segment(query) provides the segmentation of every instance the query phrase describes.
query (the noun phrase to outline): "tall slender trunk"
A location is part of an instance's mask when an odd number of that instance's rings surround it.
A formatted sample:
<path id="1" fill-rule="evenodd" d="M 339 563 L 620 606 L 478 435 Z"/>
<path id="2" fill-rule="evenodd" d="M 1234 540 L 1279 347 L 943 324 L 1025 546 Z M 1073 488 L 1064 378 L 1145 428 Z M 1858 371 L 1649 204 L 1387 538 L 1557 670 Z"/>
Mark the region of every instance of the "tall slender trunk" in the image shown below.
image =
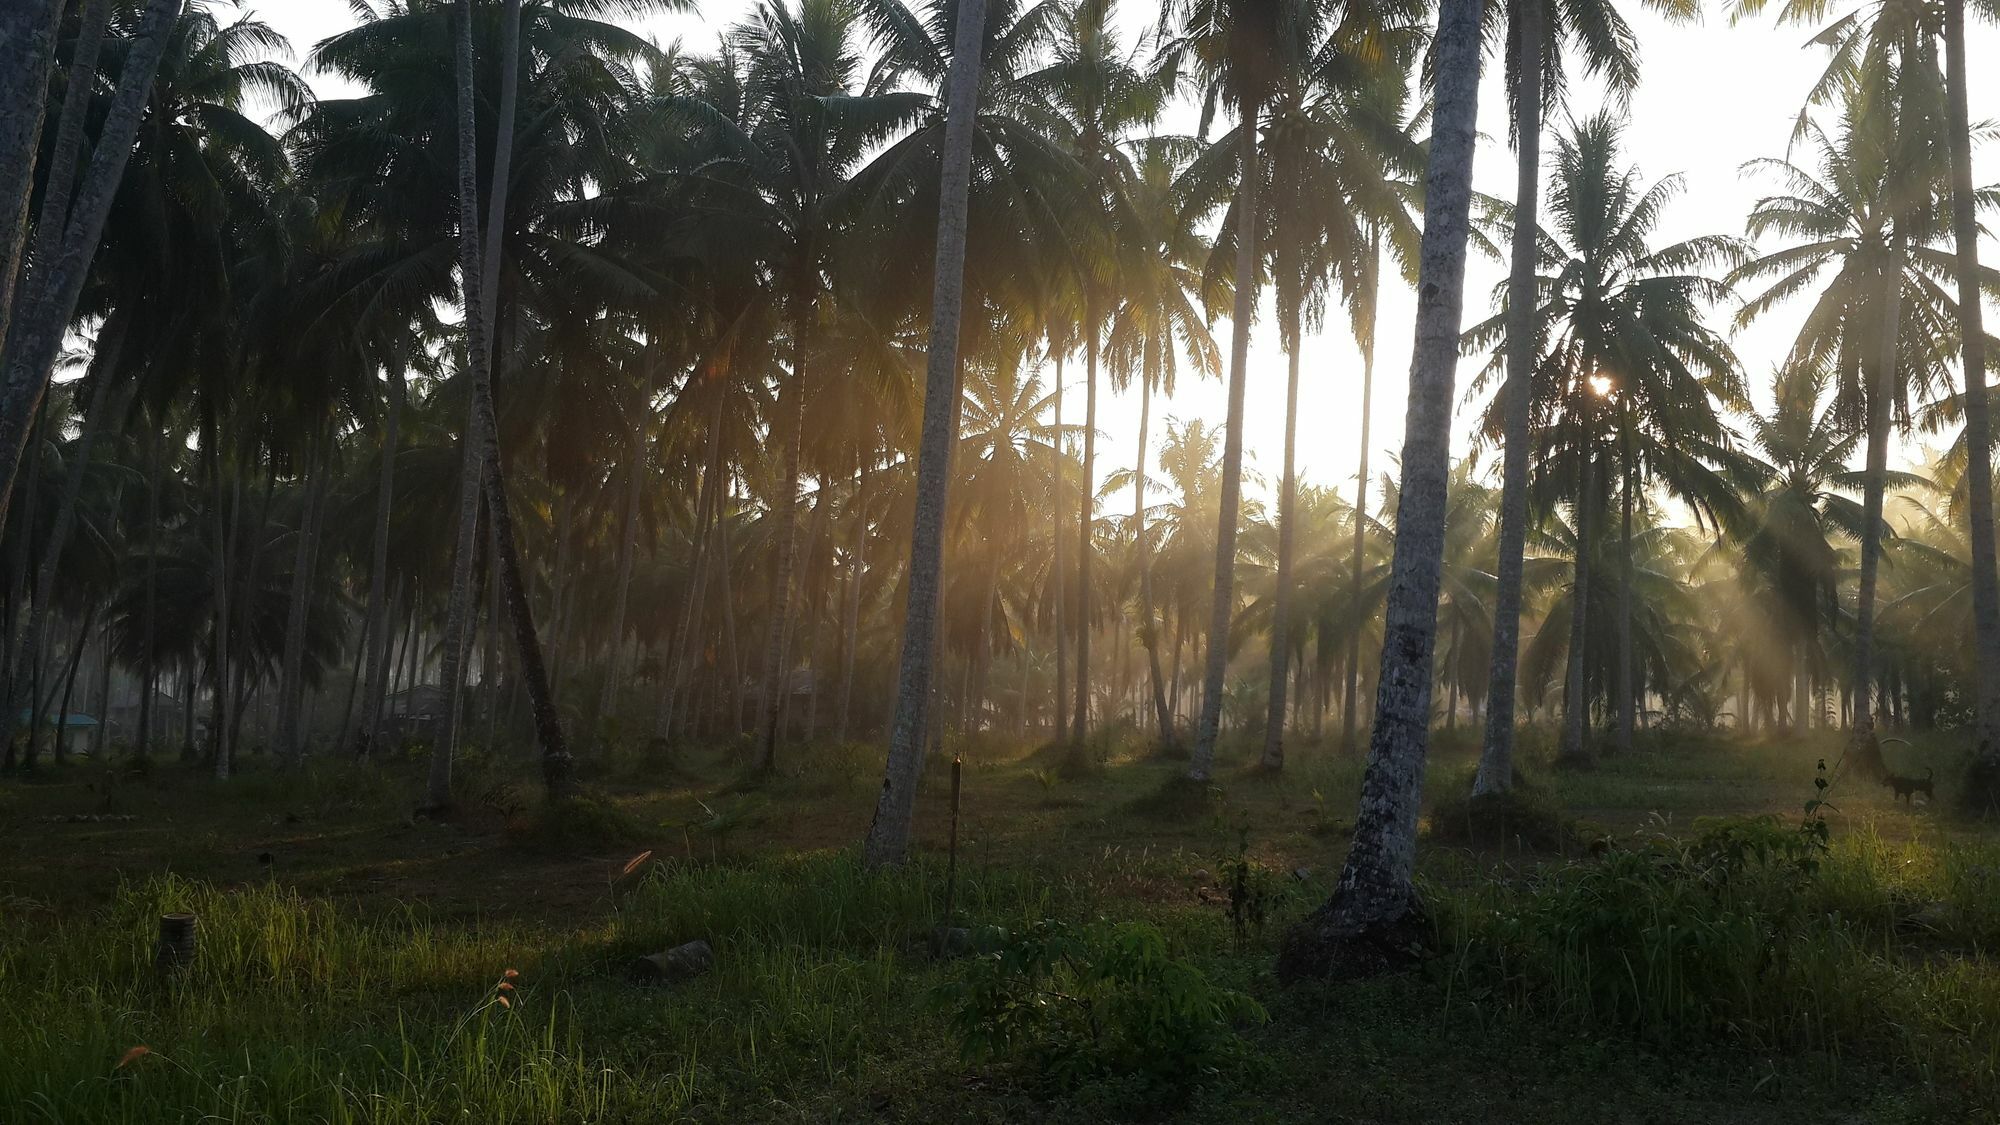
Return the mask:
<path id="1" fill-rule="evenodd" d="M 1632 421 L 1629 400 L 1621 401 L 1621 513 L 1618 623 L 1618 724 L 1615 746 L 1619 753 L 1631 751 L 1634 725 L 1635 691 L 1632 630 L 1633 626 L 1633 509 L 1638 477 L 1637 467 L 1633 462 L 1631 431 Z"/>
<path id="2" fill-rule="evenodd" d="M 383 701 L 388 692 L 388 659 L 391 641 L 386 592 L 390 525 L 394 507 L 396 464 L 399 451 L 400 419 L 406 395 L 405 371 L 401 346 L 392 346 L 386 364 L 387 397 L 384 418 L 368 592 L 363 629 L 366 648 L 365 688 L 359 716 L 362 752 L 371 751 L 378 736 Z M 354 744 L 354 732 L 349 732 L 348 745 Z"/>
<path id="3" fill-rule="evenodd" d="M 671 741 L 689 711 L 686 700 L 692 657 L 699 645 L 708 577 L 714 563 L 713 528 L 720 506 L 721 467 L 720 422 L 724 396 L 718 386 L 709 419 L 707 444 L 690 545 L 693 555 L 692 569 L 670 656 L 667 682 L 663 691 L 662 712 L 655 724 L 654 736 Z"/>
<path id="4" fill-rule="evenodd" d="M 1146 514 L 1146 461 L 1149 443 L 1150 403 L 1153 383 L 1157 377 L 1161 344 L 1156 336 L 1149 336 L 1145 348 L 1146 368 L 1141 377 L 1141 410 L 1134 477 L 1135 544 L 1140 567 L 1141 636 L 1147 658 L 1150 689 L 1162 746 L 1171 746 L 1175 739 L 1174 725 L 1162 672 L 1159 651 L 1160 624 L 1155 611 L 1152 546 Z"/>
<path id="5" fill-rule="evenodd" d="M 1094 457 L 1095 453 L 1099 340 L 1095 299 L 1086 295 L 1086 413 L 1083 437 L 1084 453 L 1083 476 L 1080 488 L 1077 575 L 1078 580 L 1076 633 L 1077 638 L 1074 736 L 1080 740 L 1087 735 L 1090 697 L 1090 634 L 1092 625 L 1091 570 L 1094 548 L 1092 533 L 1095 509 Z"/>
<path id="6" fill-rule="evenodd" d="M 1056 436 L 1056 455 L 1053 460 L 1051 519 L 1053 524 L 1053 621 L 1056 644 L 1056 656 L 1054 692 L 1055 708 L 1053 740 L 1060 744 L 1069 739 L 1068 678 L 1069 635 L 1067 628 L 1067 579 L 1063 518 L 1067 444 L 1063 428 L 1064 356 L 1059 353 L 1055 359 L 1054 420 Z"/>
<path id="7" fill-rule="evenodd" d="M 843 610 L 843 638 L 841 684 L 837 721 L 836 743 L 846 743 L 849 734 L 854 676 L 858 645 L 859 611 L 867 541 L 867 505 L 868 467 L 865 460 L 857 463 L 854 521 L 855 526 L 850 556 L 850 570 Z"/>
<path id="8" fill-rule="evenodd" d="M 625 661 L 625 629 L 635 557 L 637 552 L 639 502 L 646 473 L 647 450 L 645 425 L 642 417 L 635 421 L 627 464 L 628 477 L 621 526 L 612 622 L 608 638 L 609 660 L 598 702 L 594 726 L 598 738 L 603 739 L 605 719 L 617 702 Z"/>
<path id="9" fill-rule="evenodd" d="M 1978 254 L 1979 229 L 1972 177 L 1967 70 L 1969 62 L 1965 40 L 1965 0 L 1944 0 L 1949 139 L 1953 192 L 1953 215 L 1965 401 L 1965 439 L 1968 450 L 1969 536 L 1971 546 L 1978 726 L 1977 759 L 1964 797 L 1968 806 L 1985 811 L 2000 810 L 2000 575 L 1996 571 L 1990 424 Z"/>
<path id="10" fill-rule="evenodd" d="M 35 237 L 27 257 L 19 262 L 21 276 L 30 276 L 37 267 L 46 268 L 59 250 L 68 223 L 75 184 L 76 170 L 81 154 L 85 121 L 95 93 L 98 59 L 109 14 L 109 0 L 84 0 L 79 13 L 79 32 L 65 76 L 64 98 L 58 119 L 42 206 L 35 227 Z M 45 88 L 16 92 L 20 120 L 33 119 L 38 130 L 45 110 Z M 11 305 L 14 272 L 0 269 L 0 306 Z M 33 148 L 20 156 L 21 175 L 30 174 L 36 162 Z M 0 341 L 5 339 L 11 317 L 0 307 Z M 37 73 L 33 60 L 24 62 L 23 76 Z M 20 216 L 24 218 L 27 199 L 23 195 Z M 48 76 L 45 69 L 39 72 L 45 84 Z M 11 264 L 15 259 L 11 253 L 6 260 Z M 55 3 L 57 13 L 65 5 Z M 14 247 L 11 237 L 5 245 Z"/>
<path id="11" fill-rule="evenodd" d="M 1228 650 L 1228 635 L 1236 604 L 1234 575 L 1241 490 L 1244 412 L 1249 336 L 1257 298 L 1258 208 L 1258 105 L 1240 107 L 1240 161 L 1236 210 L 1238 215 L 1231 358 L 1212 600 L 1201 708 L 1195 743 L 1187 776 L 1194 781 L 1207 781 L 1212 773 L 1216 742 L 1219 734 Z"/>
<path id="12" fill-rule="evenodd" d="M 980 69 L 979 47 L 985 20 L 985 0 L 959 0 L 951 65 L 939 193 L 939 209 L 931 324 L 918 464 L 905 626 L 888 759 L 877 808 L 864 845 L 864 858 L 870 866 L 901 863 L 907 855 L 917 786 L 922 771 L 942 578 L 943 525 L 960 410 L 959 334 L 962 306 L 972 140 Z"/>
<path id="13" fill-rule="evenodd" d="M 20 314 L 11 318 L 5 338 L 4 373 L 0 373 L 0 516 L 5 514 L 30 431 L 51 376 L 148 103 L 155 73 L 183 0 L 149 0 L 136 36 L 127 45 L 116 90 L 60 240 L 12 296 Z M 0 236 L 13 224 L 13 215 L 0 217 Z M 12 53 L 11 46 L 0 46 L 0 58 Z M 14 206 L 3 195 L 0 207 Z M 11 124 L 0 132 L 13 135 Z"/>
<path id="14" fill-rule="evenodd" d="M 1278 967 L 1286 975 L 1377 970 L 1407 960 L 1410 943 L 1428 936 L 1414 886 L 1417 823 L 1426 753 L 1449 474 L 1449 438 L 1460 335 L 1480 61 L 1478 0 L 1442 0 L 1434 42 L 1435 76 L 1433 134 L 1425 187 L 1425 219 L 1420 254 L 1416 327 L 1402 463 L 1402 482 L 1374 727 L 1351 846 L 1331 900 L 1287 934 Z"/>
<path id="15" fill-rule="evenodd" d="M 1855 742 L 1868 742 L 1874 735 L 1874 619 L 1892 406 L 1897 383 L 1904 236 L 1899 230 L 1893 241 L 1878 292 L 1881 336 L 1867 392 L 1867 443 L 1864 490 L 1864 510 L 1854 632 L 1853 729 Z"/>
<path id="16" fill-rule="evenodd" d="M 161 480 L 167 471 L 162 451 L 161 426 L 142 418 L 141 425 L 145 427 L 147 468 L 147 533 L 143 583 L 141 635 L 142 686 L 136 754 L 142 760 L 149 756 L 153 728 L 153 709 L 159 686 L 160 673 L 156 642 L 158 582 L 158 562 L 162 537 L 162 517 L 160 509 Z"/>
<path id="17" fill-rule="evenodd" d="M 754 769 L 762 774 L 775 769 L 777 748 L 784 736 L 782 719 L 791 694 L 790 636 L 795 626 L 798 504 L 800 487 L 804 399 L 807 394 L 811 345 L 818 314 L 817 249 L 808 236 L 795 265 L 792 336 L 793 360 L 791 378 L 780 394 L 777 432 L 772 435 L 781 452 L 781 494 L 777 500 L 778 538 L 772 586 L 773 594 L 764 661 L 764 708 Z"/>
<path id="18" fill-rule="evenodd" d="M 1278 551 L 1270 650 L 1270 680 L 1265 734 L 1261 765 L 1268 769 L 1281 769 L 1284 761 L 1283 734 L 1287 696 L 1288 662 L 1292 648 L 1291 627 L 1291 576 L 1296 514 L 1296 489 L 1295 462 L 1299 367 L 1300 326 L 1295 313 L 1287 331 L 1287 399 L 1283 462 L 1278 519 Z"/>
<path id="19" fill-rule="evenodd" d="M 279 696 L 276 740 L 278 753 L 284 761 L 294 764 L 303 757 L 304 744 L 301 714 L 303 699 L 302 671 L 310 594 L 315 580 L 320 512 L 331 467 L 332 436 L 329 432 L 318 442 L 318 449 L 306 487 L 296 537 Z"/>
<path id="20" fill-rule="evenodd" d="M 215 686 L 213 743 L 215 750 L 214 772 L 217 780 L 227 780 L 231 771 L 231 756 L 227 736 L 233 725 L 230 719 L 230 693 L 227 687 L 227 672 L 230 667 L 231 622 L 227 559 L 230 537 L 226 533 L 220 452 L 216 444 L 220 426 L 211 415 L 204 438 L 205 452 L 209 470 L 212 517 L 212 591 L 214 600 L 213 675 Z"/>
<path id="21" fill-rule="evenodd" d="M 68 722 L 74 690 L 90 631 L 94 623 L 98 607 L 94 603 L 86 608 L 70 651 L 64 676 L 53 747 L 53 762 L 60 766 L 66 758 Z"/>
<path id="22" fill-rule="evenodd" d="M 1589 704 L 1585 674 L 1585 657 L 1591 576 L 1593 530 L 1590 517 L 1594 506 L 1596 455 L 1590 435 L 1591 415 L 1588 392 L 1578 391 L 1579 417 L 1584 432 L 1580 444 L 1574 521 L 1576 538 L 1571 601 L 1570 637 L 1564 688 L 1564 725 L 1557 760 L 1574 762 L 1587 757 L 1585 734 Z"/>
<path id="23" fill-rule="evenodd" d="M 1503 448 L 1493 633 L 1482 752 L 1474 782 L 1475 796 L 1499 792 L 1512 788 L 1517 686 L 1531 432 L 1532 371 L 1539 333 L 1535 294 L 1542 120 L 1543 22 L 1542 0 L 1512 0 L 1509 7 L 1513 20 L 1514 101 L 1513 132 L 1517 151 L 1515 225 L 1512 235 L 1507 304 L 1506 380 L 1503 386 Z"/>
<path id="24" fill-rule="evenodd" d="M 1368 268 L 1365 274 L 1363 298 L 1367 308 L 1366 328 L 1359 343 L 1363 366 L 1360 439 L 1349 582 L 1349 605 L 1358 609 L 1361 601 L 1365 537 L 1368 515 L 1369 458 L 1371 443 L 1372 391 L 1381 258 L 1379 229 L 1371 229 Z M 1360 614 L 1355 612 L 1356 624 L 1350 636 L 1345 659 L 1341 749 L 1351 754 L 1357 747 L 1358 709 L 1358 685 L 1361 651 Z"/>

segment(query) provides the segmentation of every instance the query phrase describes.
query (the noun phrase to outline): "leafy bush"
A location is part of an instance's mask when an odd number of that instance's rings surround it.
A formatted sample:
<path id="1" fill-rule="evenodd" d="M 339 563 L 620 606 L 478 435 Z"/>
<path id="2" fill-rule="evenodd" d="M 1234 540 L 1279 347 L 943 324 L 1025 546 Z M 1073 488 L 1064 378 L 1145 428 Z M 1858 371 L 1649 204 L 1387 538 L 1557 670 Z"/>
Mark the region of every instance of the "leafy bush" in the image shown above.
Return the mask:
<path id="1" fill-rule="evenodd" d="M 939 989 L 965 1054 L 971 1058 L 1025 1059 L 1064 1086 L 1115 1075 L 1135 1075 L 1156 1092 L 1186 1091 L 1197 1077 L 1234 1058 L 1242 1045 L 1232 1026 L 1238 1021 L 1266 1019 L 1265 1011 L 1251 997 L 1214 985 L 1194 964 L 1171 957 L 1162 932 L 1146 922 L 1098 923 L 1080 928 L 1045 920 L 1018 934 L 988 926 L 975 937 L 982 951 L 962 978 Z"/>
<path id="2" fill-rule="evenodd" d="M 1550 793 L 1517 776 L 1511 789 L 1502 792 L 1471 796 L 1472 772 L 1466 771 L 1448 779 L 1433 807 L 1429 820 L 1429 836 L 1439 842 L 1485 848 L 1524 848 L 1535 851 L 1577 854 L 1591 850 L 1601 842 L 1601 834 L 1569 817 Z"/>
<path id="3" fill-rule="evenodd" d="M 509 825 L 510 834 L 520 841 L 556 854 L 577 855 L 624 849 L 645 843 L 659 835 L 659 827 L 647 823 L 627 810 L 603 798 L 587 794 L 564 798 L 515 817 Z"/>

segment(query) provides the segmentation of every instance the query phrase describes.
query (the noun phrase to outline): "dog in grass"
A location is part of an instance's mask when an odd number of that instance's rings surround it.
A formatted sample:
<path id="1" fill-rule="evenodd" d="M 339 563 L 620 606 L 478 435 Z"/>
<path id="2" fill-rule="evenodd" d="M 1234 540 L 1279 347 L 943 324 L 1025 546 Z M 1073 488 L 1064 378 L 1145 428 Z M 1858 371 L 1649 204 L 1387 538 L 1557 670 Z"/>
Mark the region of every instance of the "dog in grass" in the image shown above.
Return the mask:
<path id="1" fill-rule="evenodd" d="M 1917 793 L 1921 793 L 1926 797 L 1927 803 L 1934 801 L 1934 770 L 1927 767 L 1926 776 L 1922 778 L 1900 776 L 1892 774 L 1885 775 L 1882 784 L 1893 789 L 1895 799 L 1913 805 L 1913 796 Z"/>

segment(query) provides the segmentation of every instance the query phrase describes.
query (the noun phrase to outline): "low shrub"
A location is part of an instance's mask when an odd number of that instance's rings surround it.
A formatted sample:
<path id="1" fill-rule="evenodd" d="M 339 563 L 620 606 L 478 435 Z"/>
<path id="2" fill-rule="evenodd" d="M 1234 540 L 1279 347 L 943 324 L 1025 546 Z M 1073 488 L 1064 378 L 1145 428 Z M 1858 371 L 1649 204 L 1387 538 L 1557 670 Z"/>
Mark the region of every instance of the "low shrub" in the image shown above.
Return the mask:
<path id="1" fill-rule="evenodd" d="M 509 822 L 508 831 L 518 842 L 561 855 L 581 855 L 628 848 L 653 841 L 660 835 L 660 829 L 607 799 L 592 794 L 580 794 L 548 803 L 518 814 Z"/>
<path id="2" fill-rule="evenodd" d="M 961 978 L 941 986 L 938 993 L 965 1054 L 972 1059 L 1025 1060 L 1060 1087 L 1116 1076 L 1136 1076 L 1148 1092 L 1164 1097 L 1180 1094 L 1239 1055 L 1243 1046 L 1235 1030 L 1237 1023 L 1265 1020 L 1265 1010 L 1247 995 L 1214 985 L 1195 965 L 1172 956 L 1162 932 L 1147 922 L 1097 923 L 1079 927 L 1045 919 L 1018 933 L 987 926 L 975 938 L 981 951 Z"/>
<path id="3" fill-rule="evenodd" d="M 1517 775 L 1510 790 L 1472 796 L 1472 775 L 1469 771 L 1447 780 L 1433 806 L 1429 818 L 1430 839 L 1443 843 L 1483 848 L 1527 850 L 1568 855 L 1584 853 L 1602 844 L 1603 833 L 1568 816 L 1551 794 Z"/>

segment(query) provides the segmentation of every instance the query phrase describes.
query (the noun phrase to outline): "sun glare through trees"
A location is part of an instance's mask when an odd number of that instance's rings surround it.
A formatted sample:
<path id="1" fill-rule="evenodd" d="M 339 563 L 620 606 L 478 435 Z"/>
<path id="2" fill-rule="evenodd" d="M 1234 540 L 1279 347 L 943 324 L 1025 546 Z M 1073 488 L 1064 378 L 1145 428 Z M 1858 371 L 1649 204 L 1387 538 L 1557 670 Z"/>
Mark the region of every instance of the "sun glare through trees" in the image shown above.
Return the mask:
<path id="1" fill-rule="evenodd" d="M 1998 298 L 1993 0 L 1571 0 L 0 0 L 0 818 L 0 1122 L 1220 1121 L 2000 1122 L 2000 597 L 1986 300 Z M 1722 147 L 1783 124 L 1717 183 L 1652 159 L 1690 128 Z M 1751 29 L 1786 37 L 1766 76 L 1717 72 Z M 1686 112 L 1650 114 L 1646 90 L 1678 90 Z"/>

